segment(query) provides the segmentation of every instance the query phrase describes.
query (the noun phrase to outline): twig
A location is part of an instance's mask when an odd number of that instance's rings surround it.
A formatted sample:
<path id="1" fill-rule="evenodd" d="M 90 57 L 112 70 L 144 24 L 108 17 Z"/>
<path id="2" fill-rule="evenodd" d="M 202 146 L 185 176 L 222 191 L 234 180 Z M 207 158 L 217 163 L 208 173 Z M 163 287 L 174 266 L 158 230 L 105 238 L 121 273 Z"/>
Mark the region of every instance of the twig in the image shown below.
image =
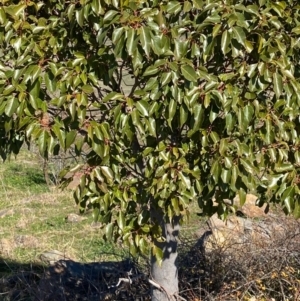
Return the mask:
<path id="1" fill-rule="evenodd" d="M 128 273 L 128 278 L 119 278 L 119 279 L 116 285 L 114 285 L 108 286 L 109 290 L 111 288 L 115 288 L 119 287 L 122 283 L 126 283 L 131 284 L 136 280 L 142 278 L 147 279 L 147 280 L 151 285 L 164 292 L 167 296 L 169 301 L 172 301 L 173 299 L 171 294 L 162 286 L 155 281 L 151 279 L 149 279 L 146 275 L 141 273 L 131 278 L 130 276 L 132 275 L 132 271 L 131 269 Z M 177 294 L 174 294 L 176 295 L 172 295 L 178 300 L 187 301 L 186 299 L 182 297 Z"/>

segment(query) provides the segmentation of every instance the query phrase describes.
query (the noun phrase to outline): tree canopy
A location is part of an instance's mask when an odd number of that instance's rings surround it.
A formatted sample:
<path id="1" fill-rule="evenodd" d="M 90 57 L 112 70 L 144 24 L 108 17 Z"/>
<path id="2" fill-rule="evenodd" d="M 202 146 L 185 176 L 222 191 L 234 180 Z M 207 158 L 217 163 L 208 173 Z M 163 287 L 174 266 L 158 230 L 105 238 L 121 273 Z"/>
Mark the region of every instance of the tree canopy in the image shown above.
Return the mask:
<path id="1" fill-rule="evenodd" d="M 3 160 L 10 153 L 17 153 L 24 141 L 37 143 L 41 154 L 45 157 L 72 148 L 85 162 L 71 170 L 82 172 L 81 181 L 73 196 L 82 209 L 89 204 L 94 208 L 94 216 L 105 224 L 105 234 L 108 239 L 120 240 L 134 252 L 147 252 L 149 245 L 158 259 L 163 256 L 152 240 L 161 240 L 162 232 L 157 215 L 171 221 L 173 217 L 186 218 L 190 202 L 197 201 L 204 214 L 210 215 L 216 212 L 225 219 L 229 209 L 223 201 L 238 194 L 242 204 L 248 191 L 255 191 L 261 203 L 279 203 L 287 213 L 300 217 L 299 183 L 300 151 L 299 135 L 300 129 L 300 6 L 298 1 L 246 0 L 195 0 L 175 1 L 83 0 L 17 1 L 3 0 L 0 10 L 0 150 Z M 151 209 L 157 213 L 151 216 Z"/>

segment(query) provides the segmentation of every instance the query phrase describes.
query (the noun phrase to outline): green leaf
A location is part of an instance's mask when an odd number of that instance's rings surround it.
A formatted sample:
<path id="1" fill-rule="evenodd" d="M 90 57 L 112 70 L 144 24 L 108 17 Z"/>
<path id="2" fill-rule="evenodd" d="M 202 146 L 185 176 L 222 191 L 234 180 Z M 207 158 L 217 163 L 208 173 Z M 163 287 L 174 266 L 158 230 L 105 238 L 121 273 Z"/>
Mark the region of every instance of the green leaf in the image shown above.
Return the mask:
<path id="1" fill-rule="evenodd" d="M 182 58 L 182 57 L 186 55 L 188 48 L 188 41 L 174 40 L 175 46 L 174 54 L 176 59 L 178 60 Z"/>
<path id="2" fill-rule="evenodd" d="M 148 248 L 149 244 L 147 240 L 143 237 L 142 236 L 139 240 L 138 245 L 140 249 L 143 254 L 149 254 L 148 251 L 149 253 Z"/>
<path id="3" fill-rule="evenodd" d="M 83 85 L 82 87 L 82 91 L 87 94 L 90 94 L 94 92 L 94 90 L 92 86 L 90 85 Z"/>
<path id="4" fill-rule="evenodd" d="M 67 15 L 70 22 L 72 19 L 75 8 L 75 4 L 70 4 L 67 11 Z"/>
<path id="5" fill-rule="evenodd" d="M 245 204 L 246 200 L 246 196 L 247 196 L 246 192 L 242 189 L 241 189 L 238 191 L 239 199 L 240 206 L 243 206 Z"/>
<path id="6" fill-rule="evenodd" d="M 194 123 L 192 131 L 194 132 L 198 131 L 202 124 L 204 119 L 204 109 L 202 104 L 198 104 L 193 107 L 194 118 Z"/>
<path id="7" fill-rule="evenodd" d="M 294 208 L 295 206 L 293 213 L 293 214 L 296 219 L 300 218 L 300 204 L 299 200 L 296 199 L 295 201 Z"/>
<path id="8" fill-rule="evenodd" d="M 142 26 L 140 30 L 140 41 L 143 48 L 143 49 L 148 57 L 150 56 L 151 43 L 151 39 L 150 30 L 148 27 L 144 26 Z"/>
<path id="9" fill-rule="evenodd" d="M 240 161 L 247 172 L 251 174 L 255 174 L 256 171 L 254 165 L 250 162 L 251 161 L 243 158 L 240 158 Z"/>
<path id="10" fill-rule="evenodd" d="M 252 43 L 253 42 L 251 42 L 247 40 L 244 42 L 244 46 L 247 52 L 250 53 L 253 51 L 254 47 Z"/>
<path id="11" fill-rule="evenodd" d="M 120 39 L 122 35 L 124 35 L 125 30 L 124 27 L 119 27 L 121 28 L 115 28 L 113 32 L 112 38 L 112 42 L 115 44 L 117 44 L 117 43 Z"/>
<path id="12" fill-rule="evenodd" d="M 66 134 L 65 149 L 69 149 L 72 144 L 74 143 L 77 133 L 78 132 L 74 130 Z"/>
<path id="13" fill-rule="evenodd" d="M 293 74 L 290 70 L 284 69 L 281 70 L 281 71 L 283 74 L 284 75 L 289 78 L 293 80 L 295 80 L 295 78 Z"/>
<path id="14" fill-rule="evenodd" d="M 151 77 L 147 82 L 144 88 L 144 91 L 148 91 L 155 90 L 158 86 L 158 84 L 157 77 Z"/>
<path id="15" fill-rule="evenodd" d="M 118 11 L 114 10 L 109 10 L 105 15 L 103 20 L 104 24 L 107 23 L 108 23 L 114 19 L 114 18 L 118 13 Z"/>
<path id="16" fill-rule="evenodd" d="M 135 31 L 133 28 L 129 28 L 127 31 L 127 38 L 126 47 L 129 55 L 132 55 L 133 53 L 133 51 L 135 47 L 134 47 Z"/>
<path id="17" fill-rule="evenodd" d="M 233 36 L 240 44 L 245 45 L 246 40 L 246 36 L 244 30 L 240 27 L 234 27 L 232 28 L 233 32 Z"/>
<path id="18" fill-rule="evenodd" d="M 288 162 L 286 163 L 282 163 L 280 162 L 275 165 L 275 171 L 281 173 L 283 173 L 288 171 L 292 171 L 294 169 L 294 165 Z"/>
<path id="19" fill-rule="evenodd" d="M 182 183 L 186 189 L 190 190 L 191 188 L 191 182 L 188 176 L 184 175 L 183 172 L 179 171 L 181 172 L 178 172 L 178 175 L 181 180 Z"/>
<path id="20" fill-rule="evenodd" d="M 283 86 L 282 77 L 277 71 L 273 74 L 273 81 L 274 91 L 276 95 L 276 96 L 278 99 L 281 95 L 283 90 Z"/>
<path id="21" fill-rule="evenodd" d="M 222 169 L 220 163 L 218 161 L 214 161 L 211 168 L 211 175 L 213 178 L 216 184 L 217 182 L 218 184 L 218 182 L 221 172 Z"/>
<path id="22" fill-rule="evenodd" d="M 188 118 L 189 113 L 187 108 L 183 103 L 180 107 L 180 127 L 182 128 L 183 126 L 186 122 Z"/>
<path id="23" fill-rule="evenodd" d="M 15 89 L 16 88 L 12 85 L 8 85 L 3 91 L 3 93 L 2 91 L 3 95 L 10 95 Z"/>
<path id="24" fill-rule="evenodd" d="M 170 14 L 177 14 L 182 10 L 181 3 L 177 1 L 169 1 L 167 4 L 167 12 Z"/>
<path id="25" fill-rule="evenodd" d="M 218 134 L 216 133 L 218 132 L 212 131 L 209 135 L 209 136 L 212 140 L 214 144 L 217 144 L 218 143 L 220 139 Z"/>
<path id="26" fill-rule="evenodd" d="M 300 33 L 300 25 L 297 26 L 292 29 L 292 32 L 299 35 Z"/>
<path id="27" fill-rule="evenodd" d="M 238 166 L 234 165 L 232 167 L 232 172 L 231 176 L 230 187 L 232 190 L 232 191 L 236 191 L 236 182 L 238 178 L 239 174 L 239 171 Z"/>
<path id="28" fill-rule="evenodd" d="M 213 28 L 212 34 L 214 38 L 215 37 L 219 34 L 219 33 L 222 26 L 222 24 L 216 24 Z"/>
<path id="29" fill-rule="evenodd" d="M 121 211 L 119 211 L 119 214 L 117 220 L 118 225 L 121 230 L 123 230 L 125 226 L 125 216 L 123 212 Z"/>
<path id="30" fill-rule="evenodd" d="M 84 9 L 80 9 L 82 10 L 76 10 L 75 15 L 77 22 L 81 28 L 82 26 L 83 28 L 84 20 Z"/>
<path id="31" fill-rule="evenodd" d="M 4 111 L 7 116 L 10 117 L 15 113 L 20 104 L 18 100 L 19 99 L 17 99 L 13 96 L 8 99 L 5 107 L 5 111 Z"/>
<path id="32" fill-rule="evenodd" d="M 172 198 L 171 201 L 172 206 L 175 213 L 175 214 L 179 216 L 180 215 L 179 200 L 178 198 Z"/>
<path id="33" fill-rule="evenodd" d="M 149 120 L 146 120 L 146 122 L 149 132 L 152 136 L 157 137 L 156 130 L 156 122 L 154 118 L 149 118 Z"/>
<path id="34" fill-rule="evenodd" d="M 228 143 L 227 139 L 223 138 L 225 139 L 221 139 L 220 141 L 219 152 L 222 156 L 225 156 L 226 154 L 227 149 L 228 151 Z"/>
<path id="35" fill-rule="evenodd" d="M 175 115 L 177 106 L 177 102 L 172 98 L 169 103 L 168 110 L 168 123 L 171 128 L 172 128 L 172 122 L 173 118 Z"/>
<path id="36" fill-rule="evenodd" d="M 161 80 L 161 85 L 162 87 L 166 85 L 171 81 L 172 77 L 172 72 L 166 72 L 162 74 L 161 78 L 160 82 Z"/>
<path id="37" fill-rule="evenodd" d="M 189 65 L 182 65 L 181 68 L 182 75 L 184 76 L 186 80 L 193 82 L 197 82 L 198 77 L 196 72 L 195 72 L 194 68 Z"/>
<path id="38" fill-rule="evenodd" d="M 32 31 L 34 35 L 35 34 L 42 32 L 46 27 L 47 26 L 35 26 Z"/>
<path id="39" fill-rule="evenodd" d="M 222 181 L 227 184 L 230 183 L 231 174 L 231 170 L 223 169 L 222 168 L 221 177 Z"/>
<path id="40" fill-rule="evenodd" d="M 288 213 L 292 213 L 294 208 L 294 204 L 295 188 L 294 186 L 290 186 L 284 191 L 282 195 L 282 199 L 286 208 L 287 208 Z"/>
<path id="41" fill-rule="evenodd" d="M 99 127 L 104 138 L 108 140 L 110 139 L 110 133 L 109 135 L 110 130 L 109 126 L 107 122 L 104 122 L 100 124 Z"/>
<path id="42" fill-rule="evenodd" d="M 144 100 L 141 100 L 136 103 L 136 107 L 143 117 L 144 116 L 148 116 L 149 114 L 148 115 L 149 108 L 149 104 L 148 102 Z"/>
<path id="43" fill-rule="evenodd" d="M 5 11 L 3 7 L 0 7 L 0 24 L 2 25 L 6 23 L 6 15 Z"/>
<path id="44" fill-rule="evenodd" d="M 155 256 L 158 266 L 161 266 L 163 259 L 163 251 L 158 247 L 154 245 L 153 244 L 152 250 L 152 254 Z"/>
<path id="45" fill-rule="evenodd" d="M 34 66 L 31 72 L 31 79 L 32 83 L 36 81 L 36 79 L 38 79 L 42 71 L 41 67 L 39 65 L 35 65 L 37 66 Z"/>
<path id="46" fill-rule="evenodd" d="M 111 182 L 114 180 L 114 174 L 111 168 L 107 166 L 100 166 L 101 171 L 108 181 Z"/>
<path id="47" fill-rule="evenodd" d="M 114 223 L 108 223 L 105 228 L 105 235 L 107 240 L 112 240 L 113 237 L 112 236 L 114 227 Z"/>
<path id="48" fill-rule="evenodd" d="M 151 76 L 157 74 L 159 72 L 159 68 L 155 66 L 151 66 L 147 67 L 147 68 L 144 73 L 143 76 Z"/>
<path id="49" fill-rule="evenodd" d="M 47 143 L 49 138 L 49 134 L 46 130 L 42 130 L 40 134 L 39 133 L 38 144 L 39 150 L 41 155 L 44 156 L 45 152 L 47 148 Z"/>
<path id="50" fill-rule="evenodd" d="M 18 16 L 23 13 L 26 7 L 26 4 L 21 3 L 17 5 L 11 5 L 5 8 L 6 13 L 7 13 L 13 17 L 16 18 L 20 17 Z"/>
<path id="51" fill-rule="evenodd" d="M 56 125 L 53 125 L 51 129 L 52 129 L 53 133 L 55 134 L 59 141 L 61 146 L 64 148 L 65 148 L 65 132 L 61 129 L 60 128 L 59 124 L 54 124 Z"/>
<path id="52" fill-rule="evenodd" d="M 102 14 L 103 10 L 101 6 L 101 1 L 97 0 L 93 0 L 91 4 L 91 7 L 95 14 L 98 15 Z"/>
<path id="53" fill-rule="evenodd" d="M 38 104 L 38 100 L 40 91 L 40 81 L 38 80 L 36 80 L 31 87 L 31 90 L 29 92 L 30 99 L 30 103 L 33 107 L 33 108 L 37 110 L 39 108 Z"/>
<path id="54" fill-rule="evenodd" d="M 230 32 L 229 34 L 228 30 L 225 30 L 222 35 L 221 42 L 221 49 L 224 55 L 228 53 L 230 50 L 229 46 L 230 42 Z"/>
<path id="55" fill-rule="evenodd" d="M 48 90 L 48 91 L 52 93 L 56 91 L 56 80 L 54 79 L 52 74 L 50 73 L 51 74 L 46 73 L 44 77 L 46 87 Z"/>
<path id="56" fill-rule="evenodd" d="M 108 93 L 103 99 L 103 102 L 105 102 L 117 100 L 124 100 L 124 95 L 120 93 L 116 92 L 112 92 Z"/>

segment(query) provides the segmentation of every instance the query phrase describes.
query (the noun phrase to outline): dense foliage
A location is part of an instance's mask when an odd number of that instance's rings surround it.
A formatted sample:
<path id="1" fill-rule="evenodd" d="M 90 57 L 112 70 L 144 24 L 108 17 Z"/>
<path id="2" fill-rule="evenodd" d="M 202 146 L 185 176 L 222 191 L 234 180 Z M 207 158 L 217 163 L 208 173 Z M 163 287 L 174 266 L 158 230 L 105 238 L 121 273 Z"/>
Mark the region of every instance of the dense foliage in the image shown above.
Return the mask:
<path id="1" fill-rule="evenodd" d="M 3 160 L 10 153 L 17 153 L 24 141 L 37 143 L 41 154 L 45 157 L 72 148 L 85 162 L 71 170 L 82 173 L 81 181 L 74 195 L 81 208 L 93 205 L 95 217 L 105 224 L 106 238 L 120 239 L 131 248 L 131 252 L 146 251 L 149 244 L 158 258 L 162 255 L 152 242 L 154 238 L 159 239 L 162 231 L 155 216 L 164 216 L 166 220 L 175 216 L 187 217 L 189 203 L 196 199 L 205 214 L 212 214 L 217 211 L 221 217 L 226 217 L 229 207 L 222 201 L 238 194 L 242 203 L 248 191 L 256 191 L 262 202 L 280 203 L 286 212 L 300 217 L 299 183 L 300 147 L 299 135 L 300 129 L 300 6 L 297 1 L 245 0 L 211 1 L 207 0 L 166 1 L 90 0 L 72 1 L 54 0 L 37 2 L 28 0 L 18 1 L 3 0 L 0 9 L 0 150 Z M 218 205 L 213 207 L 213 196 Z"/>

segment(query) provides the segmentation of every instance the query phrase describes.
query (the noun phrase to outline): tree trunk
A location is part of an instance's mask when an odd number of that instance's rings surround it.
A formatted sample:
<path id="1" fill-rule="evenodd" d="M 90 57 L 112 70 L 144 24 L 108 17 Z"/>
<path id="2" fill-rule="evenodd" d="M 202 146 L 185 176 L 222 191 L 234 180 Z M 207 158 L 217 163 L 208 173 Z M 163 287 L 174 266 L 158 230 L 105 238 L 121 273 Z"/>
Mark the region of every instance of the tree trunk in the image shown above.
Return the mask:
<path id="1" fill-rule="evenodd" d="M 49 177 L 48 168 L 48 159 L 44 158 L 46 159 L 43 159 L 43 172 L 45 181 L 48 187 L 50 187 L 51 186 L 51 182 Z"/>
<path id="2" fill-rule="evenodd" d="M 162 262 L 161 267 L 158 263 L 156 259 L 152 253 L 151 262 L 151 271 L 152 277 L 155 283 L 162 288 L 159 288 L 153 285 L 152 288 L 152 301 L 175 301 L 179 290 L 178 285 L 178 270 L 176 262 L 177 254 L 177 238 L 179 234 L 179 217 L 174 218 L 172 223 L 161 222 L 163 232 L 164 242 L 155 242 L 156 246 L 160 248 L 163 252 Z"/>

